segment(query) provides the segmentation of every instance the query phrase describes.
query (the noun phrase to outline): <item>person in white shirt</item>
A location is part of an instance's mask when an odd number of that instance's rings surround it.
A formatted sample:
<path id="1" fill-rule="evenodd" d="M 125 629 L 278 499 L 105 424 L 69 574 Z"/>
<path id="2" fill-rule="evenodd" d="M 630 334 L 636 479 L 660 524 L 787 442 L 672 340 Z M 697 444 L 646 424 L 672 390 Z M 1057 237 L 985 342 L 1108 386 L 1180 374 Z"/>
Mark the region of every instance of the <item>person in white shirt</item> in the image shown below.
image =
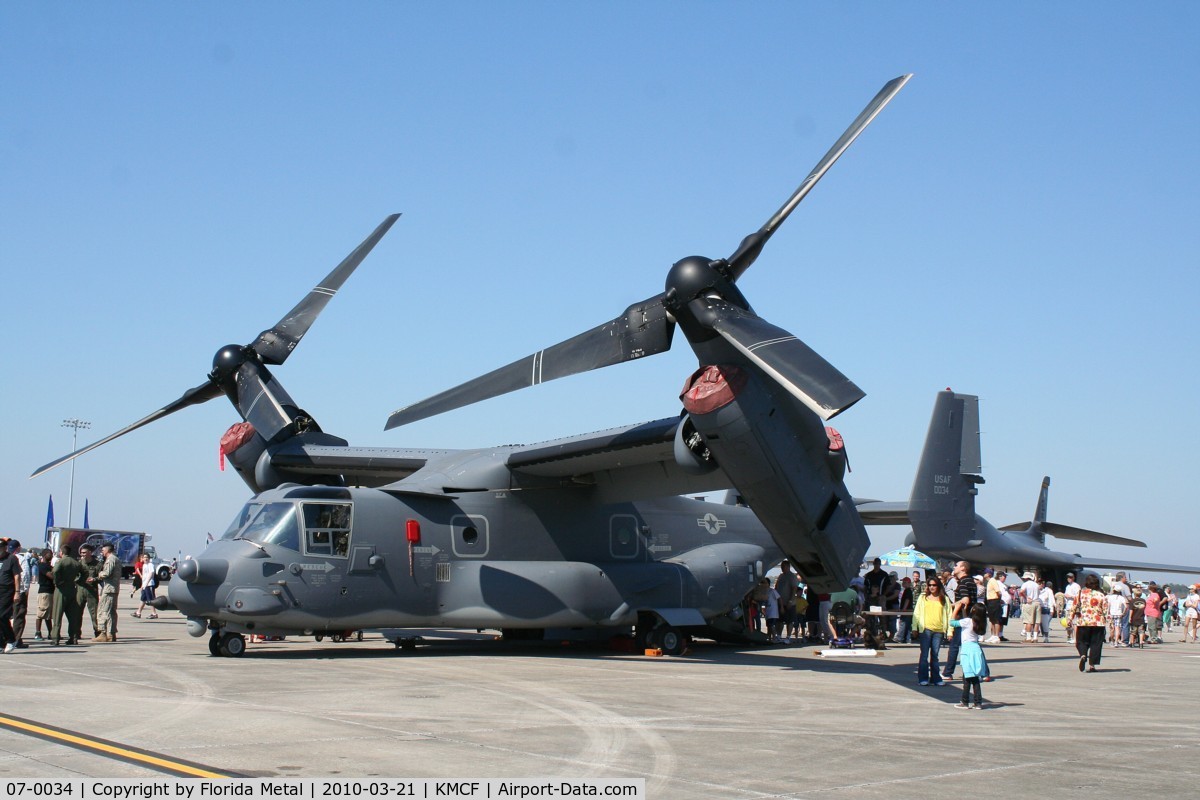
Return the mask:
<path id="1" fill-rule="evenodd" d="M 1067 573 L 1066 578 L 1067 583 L 1064 589 L 1065 604 L 1064 613 L 1065 618 L 1069 620 L 1071 625 L 1067 628 L 1068 634 L 1068 643 L 1074 643 L 1074 620 L 1073 611 L 1077 603 L 1081 587 L 1076 581 L 1074 573 Z"/>
<path id="2" fill-rule="evenodd" d="M 1001 572 L 996 576 L 1000 582 L 1000 595 L 1003 606 L 1002 613 L 1002 620 L 999 638 L 1000 642 L 1005 642 L 1009 641 L 1003 634 L 1004 628 L 1012 617 L 1013 601 L 1013 594 L 1006 582 L 1006 572 Z"/>
<path id="3" fill-rule="evenodd" d="M 1114 587 L 1122 594 L 1126 601 L 1126 611 L 1120 623 L 1120 634 L 1119 639 L 1120 643 L 1127 647 L 1130 643 L 1129 638 L 1130 601 L 1132 597 L 1131 589 L 1125 572 L 1117 572 Z"/>
<path id="4" fill-rule="evenodd" d="M 1041 611 L 1039 596 L 1039 589 L 1033 572 L 1025 572 L 1023 576 L 1023 582 L 1020 589 L 1021 595 L 1021 606 L 1024 641 L 1029 642 L 1037 642 L 1037 632 L 1040 627 Z"/>
<path id="5" fill-rule="evenodd" d="M 1037 581 L 1040 587 L 1039 594 L 1039 601 L 1041 608 L 1041 633 L 1043 643 L 1048 643 L 1049 639 L 1050 623 L 1053 617 L 1053 613 L 1055 602 L 1052 582 L 1048 581 Z"/>
<path id="6" fill-rule="evenodd" d="M 767 628 L 770 641 L 774 643 L 780 641 L 780 594 L 773 586 L 768 590 L 767 597 L 765 615 L 767 620 Z"/>
<path id="7" fill-rule="evenodd" d="M 1108 610 L 1108 641 L 1114 644 L 1115 648 L 1125 646 L 1121 640 L 1121 621 L 1128 609 L 1128 602 L 1114 583 L 1107 598 Z"/>
<path id="8" fill-rule="evenodd" d="M 1195 584 L 1190 588 L 1189 593 L 1182 603 L 1182 610 L 1185 628 L 1183 642 L 1196 643 L 1200 626 L 1200 584 Z"/>

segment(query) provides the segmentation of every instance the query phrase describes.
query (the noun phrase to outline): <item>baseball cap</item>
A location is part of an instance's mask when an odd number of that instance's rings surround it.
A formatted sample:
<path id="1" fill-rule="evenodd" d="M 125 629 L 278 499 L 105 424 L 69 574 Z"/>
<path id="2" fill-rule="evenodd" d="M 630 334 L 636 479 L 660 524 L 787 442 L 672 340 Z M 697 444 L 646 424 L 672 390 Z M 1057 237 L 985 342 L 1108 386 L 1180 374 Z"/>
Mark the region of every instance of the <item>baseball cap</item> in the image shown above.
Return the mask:
<path id="1" fill-rule="evenodd" d="M 1025 572 L 1022 576 L 1022 580 L 1034 580 L 1034 576 L 1032 572 Z"/>

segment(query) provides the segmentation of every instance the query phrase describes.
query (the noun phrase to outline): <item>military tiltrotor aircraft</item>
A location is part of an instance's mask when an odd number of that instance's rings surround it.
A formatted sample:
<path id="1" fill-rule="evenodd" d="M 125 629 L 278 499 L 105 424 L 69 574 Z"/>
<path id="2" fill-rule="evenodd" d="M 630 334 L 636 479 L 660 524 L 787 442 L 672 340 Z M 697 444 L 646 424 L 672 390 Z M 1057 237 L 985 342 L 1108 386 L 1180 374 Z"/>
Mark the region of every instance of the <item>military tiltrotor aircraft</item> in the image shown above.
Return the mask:
<path id="1" fill-rule="evenodd" d="M 907 74 L 886 84 L 781 208 L 726 259 L 687 257 L 670 267 L 664 292 L 630 307 L 613 320 L 492 373 L 392 414 L 389 428 L 541 382 L 664 352 L 678 325 L 700 360 L 681 397 L 685 411 L 667 419 L 532 445 L 450 450 L 355 447 L 325 432 L 288 395 L 268 368 L 283 364 L 330 298 L 396 220 L 390 216 L 291 312 L 249 344 L 221 347 L 205 382 L 135 424 L 38 470 L 35 476 L 174 411 L 225 395 L 243 418 L 222 438 L 222 450 L 255 495 L 238 513 L 227 532 L 197 557 L 184 560 L 169 587 L 169 602 L 188 617 L 191 634 L 209 637 L 213 655 L 240 656 L 248 634 L 336 634 L 351 630 L 434 628 L 499 629 L 512 638 L 533 638 L 549 629 L 633 629 L 648 644 L 678 655 L 693 633 L 719 628 L 764 572 L 788 556 L 806 580 L 823 591 L 842 589 L 856 573 L 869 541 L 842 479 L 846 460 L 840 436 L 822 424 L 864 397 L 861 390 L 802 341 L 756 315 L 735 283 L 799 202 L 910 78 Z M 680 497 L 725 489 L 726 503 Z M 395 634 L 397 648 L 414 641 Z"/>
<path id="2" fill-rule="evenodd" d="M 1200 567 L 1095 558 L 1053 550 L 1046 545 L 1047 534 L 1060 539 L 1139 547 L 1147 546 L 1141 541 L 1047 521 L 1049 476 L 1043 478 L 1033 520 L 997 527 L 975 513 L 976 486 L 982 483 L 978 396 L 956 393 L 948 389 L 937 394 L 929 428 L 908 502 L 856 501 L 862 520 L 869 525 L 912 525 L 906 544 L 939 559 L 966 559 L 977 565 L 995 565 L 1035 571 L 1054 582 L 1056 589 L 1065 586 L 1065 573 L 1074 572 L 1080 584 L 1089 568 L 1175 572 L 1200 574 Z"/>

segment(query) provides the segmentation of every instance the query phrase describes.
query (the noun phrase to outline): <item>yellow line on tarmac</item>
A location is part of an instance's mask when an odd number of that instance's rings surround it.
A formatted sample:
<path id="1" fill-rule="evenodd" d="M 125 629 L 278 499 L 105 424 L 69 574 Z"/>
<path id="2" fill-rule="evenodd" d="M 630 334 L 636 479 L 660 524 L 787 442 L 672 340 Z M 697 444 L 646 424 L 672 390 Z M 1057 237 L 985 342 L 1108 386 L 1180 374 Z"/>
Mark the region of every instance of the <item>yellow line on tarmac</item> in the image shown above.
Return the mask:
<path id="1" fill-rule="evenodd" d="M 76 748 L 147 767 L 154 770 L 182 777 L 215 778 L 241 777 L 234 773 L 217 771 L 204 765 L 172 758 L 163 755 L 40 723 L 0 713 L 0 727 Z"/>

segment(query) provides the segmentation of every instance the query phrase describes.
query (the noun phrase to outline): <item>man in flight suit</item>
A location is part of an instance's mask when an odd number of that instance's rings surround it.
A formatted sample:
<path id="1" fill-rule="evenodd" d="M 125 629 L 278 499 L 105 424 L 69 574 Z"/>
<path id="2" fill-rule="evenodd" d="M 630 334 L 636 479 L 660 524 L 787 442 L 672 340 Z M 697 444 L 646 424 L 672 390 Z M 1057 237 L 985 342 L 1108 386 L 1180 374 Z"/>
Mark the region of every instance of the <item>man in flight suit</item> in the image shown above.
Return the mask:
<path id="1" fill-rule="evenodd" d="M 113 542 L 106 542 L 100 547 L 103 560 L 98 576 L 99 586 L 99 596 L 97 618 L 98 634 L 94 641 L 99 642 L 115 642 L 117 634 L 117 606 L 122 568 L 121 562 L 115 555 Z"/>
<path id="2" fill-rule="evenodd" d="M 53 573 L 55 586 L 54 619 L 52 641 L 55 646 L 61 644 L 61 627 L 63 615 L 67 617 L 68 635 L 67 645 L 78 645 L 81 629 L 82 609 L 78 601 L 79 584 L 82 579 L 82 566 L 75 556 L 73 547 L 67 543 L 60 548 L 60 558 L 53 568 Z"/>

